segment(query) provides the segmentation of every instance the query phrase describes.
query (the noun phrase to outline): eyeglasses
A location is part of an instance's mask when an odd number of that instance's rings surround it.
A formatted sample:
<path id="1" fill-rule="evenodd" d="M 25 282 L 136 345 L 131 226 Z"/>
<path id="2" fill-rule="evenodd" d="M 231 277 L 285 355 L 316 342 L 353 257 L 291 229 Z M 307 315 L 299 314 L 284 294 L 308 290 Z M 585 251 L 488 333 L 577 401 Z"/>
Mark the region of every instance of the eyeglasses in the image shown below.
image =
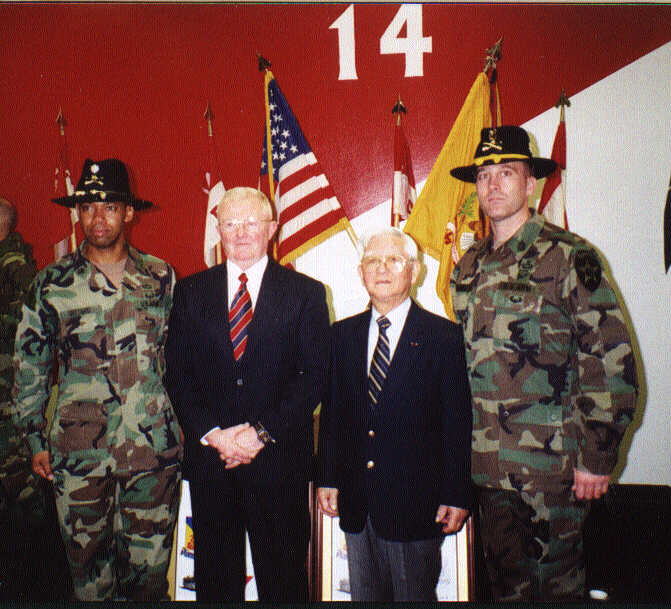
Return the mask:
<path id="1" fill-rule="evenodd" d="M 269 222 L 272 220 L 260 220 L 254 217 L 250 217 L 244 220 L 236 219 L 230 219 L 219 222 L 219 226 L 224 232 L 229 233 L 236 231 L 241 225 L 249 233 L 258 233 L 260 230 L 263 223 Z"/>
<path id="2" fill-rule="evenodd" d="M 361 265 L 365 271 L 374 271 L 378 269 L 380 265 L 384 265 L 388 269 L 393 272 L 399 273 L 403 270 L 408 262 L 408 259 L 399 255 L 392 255 L 388 256 L 364 256 L 361 261 Z"/>

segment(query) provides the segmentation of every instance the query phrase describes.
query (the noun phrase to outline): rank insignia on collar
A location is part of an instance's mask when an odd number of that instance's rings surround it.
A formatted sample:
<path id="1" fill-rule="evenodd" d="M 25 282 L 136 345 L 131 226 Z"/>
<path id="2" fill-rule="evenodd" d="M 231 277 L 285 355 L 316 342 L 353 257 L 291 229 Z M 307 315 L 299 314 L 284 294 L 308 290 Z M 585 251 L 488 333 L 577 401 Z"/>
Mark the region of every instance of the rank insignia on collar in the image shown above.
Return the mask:
<path id="1" fill-rule="evenodd" d="M 589 291 L 594 292 L 599 286 L 601 282 L 602 271 L 600 261 L 596 253 L 592 250 L 579 250 L 576 255 L 575 264 L 576 272 L 580 281 Z"/>

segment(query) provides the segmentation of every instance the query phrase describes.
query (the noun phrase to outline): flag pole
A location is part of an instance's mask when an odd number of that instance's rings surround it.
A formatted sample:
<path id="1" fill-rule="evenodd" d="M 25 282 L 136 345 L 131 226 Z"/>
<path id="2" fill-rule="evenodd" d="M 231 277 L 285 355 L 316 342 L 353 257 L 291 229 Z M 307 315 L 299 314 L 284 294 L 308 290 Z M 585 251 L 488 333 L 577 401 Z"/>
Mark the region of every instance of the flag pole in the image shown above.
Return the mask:
<path id="1" fill-rule="evenodd" d="M 274 181 L 274 172 L 272 160 L 272 147 L 271 132 L 270 109 L 268 90 L 268 83 L 275 78 L 270 69 L 272 64 L 257 52 L 258 70 L 264 72 L 264 93 L 265 115 L 266 149 L 266 160 L 268 169 L 269 191 L 271 201 L 275 206 Z M 277 210 L 278 215 L 279 217 L 279 211 Z"/>
<path id="2" fill-rule="evenodd" d="M 485 63 L 483 69 L 484 74 L 488 77 L 490 85 L 490 111 L 492 118 L 492 122 L 494 127 L 498 126 L 502 123 L 500 101 L 498 90 L 498 81 L 497 64 L 502 57 L 502 52 L 503 36 L 490 48 L 486 49 Z"/>
<path id="3" fill-rule="evenodd" d="M 399 92 L 397 101 L 391 110 L 392 114 L 396 116 L 396 125 L 397 127 L 401 125 L 402 115 L 407 114 L 407 110 L 401 99 L 400 92 Z M 394 212 L 394 194 L 392 191 L 391 219 L 391 223 L 393 227 L 398 227 L 400 223 L 400 214 Z"/>
<path id="4" fill-rule="evenodd" d="M 59 132 L 61 148 L 61 160 L 62 168 L 64 172 L 67 170 L 66 164 L 67 160 L 67 145 L 65 135 L 65 127 L 66 123 L 62 111 L 62 107 L 59 107 L 59 111 L 56 120 L 59 127 Z M 75 252 L 77 248 L 75 223 L 76 223 L 73 212 L 70 210 L 70 221 L 71 225 L 70 244 L 71 252 Z M 66 194 L 70 195 L 73 193 L 67 192 L 68 188 L 65 174 L 62 176 L 66 189 Z"/>
<path id="5" fill-rule="evenodd" d="M 492 119 L 492 126 L 496 127 L 502 124 L 502 120 L 498 84 L 498 77 L 497 66 L 502 57 L 502 53 L 503 37 L 500 37 L 492 47 L 486 49 L 485 61 L 483 71 L 488 78 L 490 85 L 490 112 Z M 490 231 L 490 219 L 480 211 L 484 235 L 488 235 Z"/>
<path id="6" fill-rule="evenodd" d="M 209 101 L 208 101 L 204 115 L 204 119 L 206 120 L 207 124 L 209 143 L 209 149 L 211 153 L 214 147 L 213 134 L 213 125 L 212 127 L 213 115 Z M 216 264 L 222 264 L 222 250 L 221 241 L 218 241 L 215 246 L 215 258 Z M 210 171 L 216 169 L 211 161 Z M 215 155 L 210 154 L 211 157 Z"/>

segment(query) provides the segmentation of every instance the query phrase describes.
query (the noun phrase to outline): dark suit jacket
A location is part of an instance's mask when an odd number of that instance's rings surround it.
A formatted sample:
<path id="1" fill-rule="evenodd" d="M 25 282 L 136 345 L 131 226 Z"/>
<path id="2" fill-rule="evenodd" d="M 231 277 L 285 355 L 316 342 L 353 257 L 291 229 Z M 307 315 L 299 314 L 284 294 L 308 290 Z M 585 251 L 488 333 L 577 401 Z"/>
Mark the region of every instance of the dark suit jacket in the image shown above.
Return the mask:
<path id="1" fill-rule="evenodd" d="M 331 379 L 320 422 L 318 486 L 338 488 L 340 523 L 343 531 L 355 533 L 363 529 L 369 513 L 377 535 L 389 540 L 408 541 L 440 536 L 440 526 L 433 521 L 439 504 L 469 508 L 471 501 L 470 465 L 471 426 L 471 407 L 461 330 L 458 325 L 422 309 L 413 302 L 410 309 L 375 411 L 370 408 L 368 393 L 367 345 L 371 312 L 367 311 L 336 323 L 332 328 Z"/>
<path id="2" fill-rule="evenodd" d="M 244 484 L 267 486 L 289 481 L 303 482 L 309 478 L 313 449 L 312 414 L 320 400 L 327 373 L 329 322 L 324 286 L 318 282 L 269 260 L 249 328 L 246 351 L 238 362 L 234 362 L 228 319 L 226 264 L 219 265 L 181 280 L 176 285 L 166 348 L 167 368 L 165 383 L 185 435 L 184 473 L 186 478 L 195 481 L 239 479 Z M 226 471 L 215 449 L 200 445 L 200 438 L 216 426 L 224 428 L 240 423 L 258 421 L 264 425 L 276 442 L 265 446 L 251 463 Z"/>

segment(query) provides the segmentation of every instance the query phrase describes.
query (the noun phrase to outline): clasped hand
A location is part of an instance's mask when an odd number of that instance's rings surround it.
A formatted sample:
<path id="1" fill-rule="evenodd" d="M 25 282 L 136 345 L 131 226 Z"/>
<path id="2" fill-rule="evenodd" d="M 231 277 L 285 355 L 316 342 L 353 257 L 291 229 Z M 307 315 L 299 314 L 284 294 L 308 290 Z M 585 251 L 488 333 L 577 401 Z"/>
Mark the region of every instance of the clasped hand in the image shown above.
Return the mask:
<path id="1" fill-rule="evenodd" d="M 225 462 L 225 469 L 232 469 L 241 465 L 250 463 L 257 455 L 264 445 L 259 439 L 255 429 L 247 422 L 224 429 L 212 430 L 205 438 L 211 447 L 217 450 L 220 459 Z"/>

